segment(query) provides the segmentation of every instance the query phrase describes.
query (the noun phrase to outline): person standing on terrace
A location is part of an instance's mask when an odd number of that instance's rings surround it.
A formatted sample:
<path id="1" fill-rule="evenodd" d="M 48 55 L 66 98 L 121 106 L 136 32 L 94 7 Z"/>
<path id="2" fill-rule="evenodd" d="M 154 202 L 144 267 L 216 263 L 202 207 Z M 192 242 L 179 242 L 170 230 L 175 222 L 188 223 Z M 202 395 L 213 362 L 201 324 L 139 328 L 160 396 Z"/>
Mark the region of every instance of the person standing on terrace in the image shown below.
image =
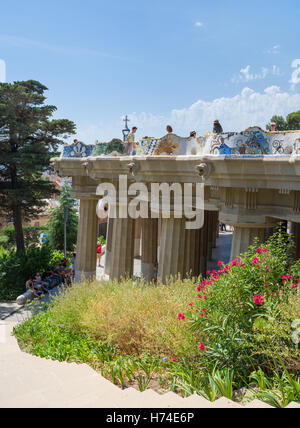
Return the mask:
<path id="1" fill-rule="evenodd" d="M 220 120 L 215 120 L 214 122 L 213 133 L 217 134 L 221 134 L 223 133 L 223 129 L 219 121 Z"/>
<path id="2" fill-rule="evenodd" d="M 126 141 L 124 150 L 123 154 L 127 156 L 132 156 L 133 152 L 136 147 L 135 146 L 135 134 L 137 130 L 137 127 L 133 127 L 132 130 L 131 134 L 130 132 L 129 134 Z"/>

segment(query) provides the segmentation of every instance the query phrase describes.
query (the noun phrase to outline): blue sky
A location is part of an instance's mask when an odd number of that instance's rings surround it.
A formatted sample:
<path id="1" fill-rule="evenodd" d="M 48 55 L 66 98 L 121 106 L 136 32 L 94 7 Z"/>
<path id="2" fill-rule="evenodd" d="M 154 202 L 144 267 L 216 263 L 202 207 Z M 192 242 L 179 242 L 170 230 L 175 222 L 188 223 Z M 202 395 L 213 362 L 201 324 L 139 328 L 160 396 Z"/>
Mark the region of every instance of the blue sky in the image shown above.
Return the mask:
<path id="1" fill-rule="evenodd" d="M 284 114 L 300 109 L 300 49 L 300 0 L 254 0 L 247 2 L 224 0 L 126 0 L 72 0 L 44 2 L 35 0 L 15 1 L 1 5 L 0 58 L 6 62 L 6 81 L 37 79 L 49 88 L 48 101 L 58 107 L 57 117 L 65 117 L 77 123 L 79 139 L 91 144 L 97 139 L 104 141 L 119 135 L 122 127 L 122 115 L 129 114 L 133 123 L 139 127 L 138 137 L 146 135 L 160 136 L 164 134 L 165 127 L 169 122 L 178 134 L 185 135 L 194 129 L 202 135 L 212 127 L 211 122 L 218 118 L 226 130 L 240 130 L 255 124 L 264 126 L 273 114 Z"/>

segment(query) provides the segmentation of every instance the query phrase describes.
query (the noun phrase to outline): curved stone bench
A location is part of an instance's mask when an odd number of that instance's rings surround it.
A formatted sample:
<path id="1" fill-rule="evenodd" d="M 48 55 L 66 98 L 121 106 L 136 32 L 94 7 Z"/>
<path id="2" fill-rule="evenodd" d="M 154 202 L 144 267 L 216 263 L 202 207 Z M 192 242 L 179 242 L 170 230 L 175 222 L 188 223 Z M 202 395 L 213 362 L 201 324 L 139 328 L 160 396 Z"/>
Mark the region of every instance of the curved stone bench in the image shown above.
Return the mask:
<path id="1" fill-rule="evenodd" d="M 22 306 L 26 304 L 28 302 L 32 301 L 34 298 L 34 296 L 32 292 L 31 291 L 27 291 L 27 292 L 18 297 L 16 301 L 18 305 Z"/>

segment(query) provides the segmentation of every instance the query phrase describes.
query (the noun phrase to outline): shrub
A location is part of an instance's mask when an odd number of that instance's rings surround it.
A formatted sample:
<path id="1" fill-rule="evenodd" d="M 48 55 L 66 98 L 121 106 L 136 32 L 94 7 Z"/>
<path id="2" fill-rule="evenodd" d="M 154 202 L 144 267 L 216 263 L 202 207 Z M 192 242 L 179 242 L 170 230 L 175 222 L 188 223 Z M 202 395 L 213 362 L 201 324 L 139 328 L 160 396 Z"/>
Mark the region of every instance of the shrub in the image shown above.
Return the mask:
<path id="1" fill-rule="evenodd" d="M 38 245 L 40 241 L 40 236 L 46 229 L 45 227 L 31 226 L 24 226 L 23 229 L 24 234 L 25 248 L 27 248 L 32 245 Z M 0 235 L 0 245 L 4 247 L 5 249 L 9 250 L 13 250 L 15 247 L 16 239 L 14 226 L 9 226 L 1 230 Z"/>
<path id="2" fill-rule="evenodd" d="M 299 263 L 291 265 L 292 259 L 287 256 L 292 246 L 287 245 L 279 250 L 281 243 L 281 231 L 262 248 L 252 247 L 243 257 L 235 260 L 228 266 L 219 261 L 219 271 L 209 272 L 209 277 L 198 286 L 196 292 L 198 302 L 183 315 L 192 328 L 198 339 L 198 346 L 203 352 L 205 364 L 211 369 L 215 367 L 224 368 L 234 368 L 240 377 L 248 377 L 254 367 L 261 367 L 266 373 L 271 375 L 278 367 L 282 373 L 286 369 L 294 373 L 300 370 L 299 347 L 292 342 L 292 322 L 300 318 L 300 296 L 297 291 L 300 285 Z"/>
<path id="3" fill-rule="evenodd" d="M 25 291 L 25 283 L 29 278 L 32 275 L 38 272 L 42 273 L 54 264 L 63 258 L 63 254 L 53 250 L 47 245 L 40 247 L 31 246 L 24 252 L 18 253 L 15 251 L 9 252 L 0 247 L 0 300 L 14 300 Z"/>

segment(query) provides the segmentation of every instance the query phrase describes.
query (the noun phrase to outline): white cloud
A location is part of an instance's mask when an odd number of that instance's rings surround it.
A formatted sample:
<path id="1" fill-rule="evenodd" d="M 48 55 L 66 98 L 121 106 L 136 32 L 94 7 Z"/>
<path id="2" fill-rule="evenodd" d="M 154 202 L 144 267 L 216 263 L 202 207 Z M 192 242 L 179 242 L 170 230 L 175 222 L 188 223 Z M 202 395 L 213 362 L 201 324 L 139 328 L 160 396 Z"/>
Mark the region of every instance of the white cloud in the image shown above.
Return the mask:
<path id="1" fill-rule="evenodd" d="M 267 52 L 271 54 L 276 55 L 280 53 L 280 45 L 278 44 L 276 45 L 275 45 L 268 51 Z"/>
<path id="2" fill-rule="evenodd" d="M 289 83 L 291 83 L 291 89 L 294 90 L 296 85 L 300 83 L 300 59 L 295 59 L 292 63 L 291 67 L 296 69 L 292 74 L 291 79 Z"/>
<path id="3" fill-rule="evenodd" d="M 246 67 L 241 69 L 239 75 L 234 77 L 230 80 L 234 83 L 241 82 L 248 82 L 256 80 L 261 80 L 265 79 L 268 75 L 278 76 L 282 73 L 280 73 L 280 68 L 276 65 L 272 65 L 274 66 L 270 69 L 266 67 L 262 67 L 260 73 L 252 73 L 251 71 L 251 67 L 252 66 L 248 65 Z"/>
<path id="4" fill-rule="evenodd" d="M 204 23 L 199 21 L 198 20 L 195 24 L 196 27 L 203 27 Z"/>
<path id="5" fill-rule="evenodd" d="M 187 136 L 191 130 L 197 130 L 199 135 L 205 135 L 207 130 L 212 131 L 213 121 L 218 118 L 226 131 L 240 131 L 246 129 L 247 127 L 256 125 L 264 128 L 273 115 L 281 115 L 285 116 L 291 112 L 299 110 L 300 100 L 300 93 L 292 94 L 287 92 L 283 92 L 278 86 L 272 86 L 267 88 L 262 92 L 256 92 L 250 88 L 246 87 L 238 94 L 232 97 L 223 97 L 208 101 L 200 99 L 189 107 L 180 109 L 172 110 L 169 114 L 164 116 L 145 112 L 130 114 L 131 124 L 138 126 L 138 137 L 150 136 L 159 137 L 165 134 L 166 125 L 171 124 L 175 132 L 182 136 Z M 121 137 L 122 120 L 121 118 L 114 123 L 80 129 L 78 134 L 80 139 L 93 144 L 97 138 L 102 141 L 107 141 L 114 137 Z"/>

